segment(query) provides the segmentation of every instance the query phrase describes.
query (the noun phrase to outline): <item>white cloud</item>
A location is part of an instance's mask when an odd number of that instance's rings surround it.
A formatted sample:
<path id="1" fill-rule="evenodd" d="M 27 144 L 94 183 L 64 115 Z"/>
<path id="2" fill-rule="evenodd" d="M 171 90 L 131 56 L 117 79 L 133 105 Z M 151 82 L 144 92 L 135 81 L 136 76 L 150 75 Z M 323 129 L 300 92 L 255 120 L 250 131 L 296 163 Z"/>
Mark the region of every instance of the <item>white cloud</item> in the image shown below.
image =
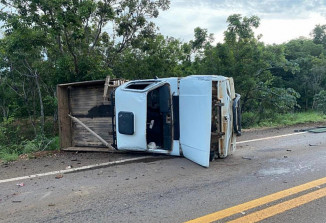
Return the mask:
<path id="1" fill-rule="evenodd" d="M 326 24 L 326 19 L 319 14 L 313 13 L 308 17 L 304 19 L 281 19 L 283 18 L 277 19 L 262 19 L 260 27 L 256 31 L 257 34 L 263 34 L 262 41 L 269 44 L 276 43 L 281 43 L 289 41 L 289 40 L 301 37 L 301 36 L 309 38 L 310 34 L 314 27 L 318 24 Z"/>
<path id="2" fill-rule="evenodd" d="M 160 14 L 160 18 L 154 22 L 159 26 L 161 34 L 172 36 L 180 39 L 186 41 L 192 39 L 195 27 L 207 28 L 210 33 L 218 32 L 225 29 L 227 25 L 226 20 L 227 16 L 221 11 L 208 8 L 204 7 L 184 8 L 175 8 L 171 7 L 169 11 L 166 11 Z"/>
<path id="3" fill-rule="evenodd" d="M 256 33 L 264 35 L 262 39 L 267 44 L 280 43 L 302 36 L 309 37 L 310 33 L 316 24 L 326 24 L 326 0 L 203 0 L 199 1 L 193 0 L 171 0 L 171 5 L 169 10 L 160 13 L 159 18 L 153 21 L 159 26 L 160 31 L 163 35 L 172 36 L 187 42 L 193 38 L 193 32 L 195 27 L 207 28 L 209 33 L 214 33 L 216 41 L 223 42 L 223 33 L 227 27 L 226 21 L 228 16 L 236 13 L 245 16 L 258 15 L 261 19 L 261 24 Z"/>

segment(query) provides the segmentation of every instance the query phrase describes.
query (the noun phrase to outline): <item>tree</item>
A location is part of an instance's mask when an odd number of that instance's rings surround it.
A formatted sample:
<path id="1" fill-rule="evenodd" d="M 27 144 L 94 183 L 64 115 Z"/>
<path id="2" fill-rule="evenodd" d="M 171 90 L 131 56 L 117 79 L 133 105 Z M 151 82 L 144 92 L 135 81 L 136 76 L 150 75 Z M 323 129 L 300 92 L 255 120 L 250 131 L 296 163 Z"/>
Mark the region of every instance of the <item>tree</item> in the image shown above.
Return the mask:
<path id="1" fill-rule="evenodd" d="M 182 49 L 182 44 L 180 41 L 170 37 L 166 37 L 166 38 L 162 35 L 156 35 L 156 36 L 149 38 L 144 39 L 141 44 L 138 45 L 138 48 L 129 49 L 122 53 L 120 62 L 117 62 L 115 67 L 113 71 L 119 77 L 124 77 L 130 79 L 139 79 L 161 77 L 179 76 L 183 76 L 182 70 L 181 63 L 185 56 Z"/>
<path id="2" fill-rule="evenodd" d="M 297 64 L 289 62 L 285 57 L 284 46 L 266 46 L 255 36 L 254 29 L 258 27 L 260 21 L 258 17 L 254 16 L 248 18 L 237 14 L 228 17 L 227 22 L 229 23 L 228 28 L 224 33 L 224 43 L 219 43 L 214 47 L 205 47 L 201 58 L 196 58 L 191 65 L 196 74 L 215 74 L 227 76 L 234 78 L 237 91 L 242 95 L 242 111 L 254 111 L 259 114 L 260 119 L 267 114 L 273 114 L 272 110 L 283 111 L 293 110 L 297 105 L 296 101 L 299 95 L 296 91 L 286 86 L 280 86 L 274 85 L 278 78 L 273 74 L 286 71 L 293 73 L 298 69 Z M 198 32 L 204 35 L 205 32 Z M 200 34 L 196 36 L 206 36 Z"/>
<path id="3" fill-rule="evenodd" d="M 247 17 L 243 17 L 239 14 L 233 14 L 227 18 L 228 26 L 227 31 L 224 32 L 225 38 L 225 42 L 232 45 L 232 44 L 244 42 L 244 43 L 252 41 L 255 38 L 253 29 L 259 27 L 260 21 L 259 17 L 255 16 Z"/>
<path id="4" fill-rule="evenodd" d="M 290 87 L 294 89 L 300 93 L 301 97 L 298 102 L 301 107 L 305 109 L 310 109 L 313 104 L 313 98 L 314 94 L 318 92 L 321 86 L 324 79 L 324 72 L 322 72 L 325 61 L 324 54 L 324 50 L 321 44 L 315 44 L 312 40 L 304 38 L 300 38 L 298 39 L 292 40 L 285 44 L 284 45 L 285 58 L 292 64 L 297 64 L 298 69 L 293 72 L 285 71 L 279 74 L 282 78 L 283 85 Z"/>
<path id="5" fill-rule="evenodd" d="M 5 6 L 13 10 L 10 12 L 2 12 L 1 18 L 5 21 L 6 33 L 9 34 L 23 24 L 35 30 L 39 30 L 44 33 L 44 42 L 42 46 L 48 59 L 55 68 L 55 78 L 56 82 L 78 81 L 82 80 L 102 78 L 109 74 L 120 54 L 140 38 L 152 35 L 155 31 L 155 26 L 149 19 L 158 17 L 159 10 L 166 10 L 169 6 L 169 0 L 128 0 L 112 1 L 104 0 L 98 1 L 86 0 L 82 1 L 66 0 L 49 1 L 45 0 L 20 0 L 4 1 Z M 112 33 L 104 32 L 103 30 L 112 27 Z"/>
<path id="6" fill-rule="evenodd" d="M 313 38 L 313 42 L 316 44 L 322 44 L 325 49 L 326 47 L 326 25 L 316 25 L 311 34 Z"/>
<path id="7" fill-rule="evenodd" d="M 169 6 L 169 0 L 119 0 L 115 1 L 101 0 L 97 1 L 89 0 L 78 1 L 72 0 L 58 0 L 54 1 L 40 0 L 2 0 L 2 4 L 8 9 L 0 12 L 0 18 L 4 23 L 5 35 L 1 42 L 0 60 L 1 66 L 1 81 L 5 81 L 4 86 L 19 97 L 19 110 L 30 119 L 37 135 L 37 120 L 40 116 L 41 124 L 41 133 L 43 133 L 45 116 L 48 107 L 55 114 L 55 106 L 50 105 L 55 103 L 55 86 L 60 83 L 97 79 L 101 79 L 108 75 L 112 75 L 112 71 L 117 63 L 123 58 L 122 54 L 145 39 L 155 35 L 156 28 L 151 19 L 156 18 L 161 10 L 166 10 Z M 8 117 L 8 100 L 1 99 L 2 113 Z M 108 29 L 112 31 L 104 32 Z"/>
<path id="8" fill-rule="evenodd" d="M 199 53 L 206 48 L 211 46 L 210 44 L 214 41 L 213 34 L 208 34 L 208 33 L 207 29 L 203 29 L 199 27 L 196 27 L 194 30 L 194 40 L 192 40 L 189 42 L 191 47 L 195 54 L 197 52 Z"/>
<path id="9" fill-rule="evenodd" d="M 317 94 L 314 96 L 314 107 L 318 110 L 324 113 L 325 115 L 326 113 L 326 91 L 324 90 L 321 91 Z"/>
<path id="10" fill-rule="evenodd" d="M 42 56 L 42 47 L 41 47 L 43 38 L 43 33 L 39 31 L 30 29 L 23 26 L 14 31 L 5 38 L 1 40 L 1 53 L 0 57 L 1 59 L 2 75 L 7 77 L 6 83 L 15 93 L 23 98 L 26 107 L 35 132 L 36 134 L 35 123 L 35 117 L 41 116 L 41 133 L 43 133 L 45 118 L 43 101 L 40 71 L 41 69 L 43 59 Z M 37 108 L 33 101 L 36 97 L 39 102 Z M 35 112 L 39 107 L 39 112 L 37 116 Z"/>

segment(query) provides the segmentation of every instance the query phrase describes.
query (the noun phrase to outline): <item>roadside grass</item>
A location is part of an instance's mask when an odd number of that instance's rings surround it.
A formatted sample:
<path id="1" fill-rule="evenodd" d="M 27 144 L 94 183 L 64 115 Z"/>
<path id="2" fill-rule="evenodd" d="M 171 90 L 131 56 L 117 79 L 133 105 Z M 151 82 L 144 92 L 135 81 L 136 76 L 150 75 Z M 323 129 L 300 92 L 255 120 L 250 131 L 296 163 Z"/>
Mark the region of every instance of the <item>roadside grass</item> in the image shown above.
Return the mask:
<path id="1" fill-rule="evenodd" d="M 20 155 L 25 154 L 27 155 L 24 157 L 33 157 L 33 153 L 41 151 L 51 151 L 59 149 L 59 139 L 58 135 L 57 126 L 53 124 L 50 119 L 46 119 L 44 134 L 37 134 L 36 137 L 30 123 L 25 119 L 19 119 L 9 118 L 3 120 L 0 124 L 0 162 L 8 162 L 13 161 L 18 159 Z"/>
<path id="2" fill-rule="evenodd" d="M 26 154 L 28 158 L 29 157 L 33 157 L 33 153 L 41 151 L 51 151 L 58 150 L 59 148 L 59 137 L 57 136 L 50 138 L 43 136 L 37 136 L 35 139 L 31 140 L 25 140 L 21 142 L 18 144 L 4 145 L 0 145 L 0 161 L 7 163 L 8 162 L 14 161 L 18 159 L 20 155 Z"/>
<path id="3" fill-rule="evenodd" d="M 266 118 L 257 123 L 253 119 L 256 117 L 251 114 L 244 114 L 244 119 L 243 121 L 245 125 L 243 127 L 245 128 L 274 127 L 290 126 L 292 125 L 310 123 L 316 123 L 325 122 L 325 127 L 326 125 L 326 115 L 316 111 L 309 111 L 305 112 L 290 113 L 284 114 L 276 114 L 268 118 Z"/>
<path id="4" fill-rule="evenodd" d="M 17 160 L 19 158 L 19 154 L 17 152 L 13 151 L 9 151 L 8 149 L 3 149 L 1 146 L 0 148 L 0 161 L 8 162 Z"/>

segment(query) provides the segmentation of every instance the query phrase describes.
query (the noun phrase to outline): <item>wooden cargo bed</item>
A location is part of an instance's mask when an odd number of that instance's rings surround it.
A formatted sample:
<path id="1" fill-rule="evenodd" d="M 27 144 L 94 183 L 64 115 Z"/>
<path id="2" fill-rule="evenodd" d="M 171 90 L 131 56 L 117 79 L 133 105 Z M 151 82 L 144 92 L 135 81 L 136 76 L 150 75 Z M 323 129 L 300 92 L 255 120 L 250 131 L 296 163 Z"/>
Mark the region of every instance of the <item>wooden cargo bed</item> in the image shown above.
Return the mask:
<path id="1" fill-rule="evenodd" d="M 70 115 L 78 119 L 103 139 L 111 145 L 113 143 L 112 122 L 113 110 L 111 100 L 111 92 L 124 81 L 115 79 L 113 80 L 107 79 L 107 81 L 103 80 L 80 82 L 57 85 L 58 106 L 60 146 L 62 150 L 81 151 L 112 151 L 112 149 L 106 146 L 86 129 L 78 123 L 72 120 L 69 116 Z M 106 94 L 104 94 L 104 89 L 106 90 Z"/>

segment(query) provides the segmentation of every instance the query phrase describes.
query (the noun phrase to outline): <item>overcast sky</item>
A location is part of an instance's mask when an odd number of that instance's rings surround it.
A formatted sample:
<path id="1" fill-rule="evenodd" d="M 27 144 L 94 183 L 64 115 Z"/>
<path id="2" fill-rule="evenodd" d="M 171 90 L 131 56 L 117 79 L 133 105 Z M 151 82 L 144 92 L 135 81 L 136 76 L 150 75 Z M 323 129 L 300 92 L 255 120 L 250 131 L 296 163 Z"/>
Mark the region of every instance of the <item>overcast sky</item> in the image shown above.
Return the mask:
<path id="1" fill-rule="evenodd" d="M 170 9 L 160 13 L 159 17 L 154 21 L 159 27 L 162 34 L 166 36 L 171 36 L 179 39 L 183 41 L 188 41 L 193 38 L 193 31 L 195 27 L 207 28 L 209 33 L 213 33 L 217 43 L 223 41 L 223 33 L 227 27 L 226 19 L 229 15 L 237 13 L 246 16 L 257 15 L 261 20 L 260 26 L 255 33 L 263 35 L 262 41 L 269 44 L 278 43 L 282 43 L 301 36 L 308 37 L 310 33 L 316 24 L 326 24 L 326 0 L 171 0 Z"/>

